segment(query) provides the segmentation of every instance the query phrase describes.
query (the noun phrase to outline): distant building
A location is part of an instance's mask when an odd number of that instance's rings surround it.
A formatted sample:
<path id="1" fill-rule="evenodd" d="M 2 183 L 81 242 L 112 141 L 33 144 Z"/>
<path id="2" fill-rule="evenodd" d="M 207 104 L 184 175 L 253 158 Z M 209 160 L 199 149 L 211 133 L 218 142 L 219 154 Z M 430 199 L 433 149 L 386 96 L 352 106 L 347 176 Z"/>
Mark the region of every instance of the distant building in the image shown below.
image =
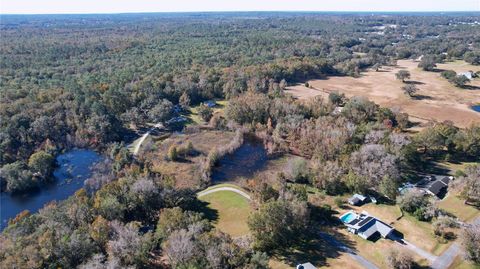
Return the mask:
<path id="1" fill-rule="evenodd" d="M 316 269 L 316 267 L 312 264 L 309 262 L 306 263 L 297 265 L 296 268 L 297 269 Z"/>
<path id="2" fill-rule="evenodd" d="M 203 103 L 203 104 L 208 107 L 214 107 L 216 106 L 216 102 L 213 100 L 209 100 Z"/>
<path id="3" fill-rule="evenodd" d="M 462 76 L 462 75 L 469 79 L 470 80 L 472 80 L 474 75 L 473 72 L 469 71 L 467 72 L 463 72 L 458 74 L 458 76 Z"/>
<path id="4" fill-rule="evenodd" d="M 363 205 L 364 203 L 368 202 L 368 198 L 365 196 L 358 194 L 354 194 L 353 196 L 348 199 L 348 203 L 355 206 Z"/>
<path id="5" fill-rule="evenodd" d="M 378 219 L 370 215 L 364 211 L 360 214 L 357 214 L 352 211 L 350 211 L 341 216 L 340 218 L 344 223 L 347 227 L 348 231 L 359 236 L 364 239 L 367 240 L 371 239 L 375 237 L 375 235 L 379 235 L 383 238 L 391 238 L 395 229 L 389 225 Z"/>
<path id="6" fill-rule="evenodd" d="M 332 115 L 340 115 L 342 112 L 344 107 L 338 106 L 337 105 L 332 113 Z"/>

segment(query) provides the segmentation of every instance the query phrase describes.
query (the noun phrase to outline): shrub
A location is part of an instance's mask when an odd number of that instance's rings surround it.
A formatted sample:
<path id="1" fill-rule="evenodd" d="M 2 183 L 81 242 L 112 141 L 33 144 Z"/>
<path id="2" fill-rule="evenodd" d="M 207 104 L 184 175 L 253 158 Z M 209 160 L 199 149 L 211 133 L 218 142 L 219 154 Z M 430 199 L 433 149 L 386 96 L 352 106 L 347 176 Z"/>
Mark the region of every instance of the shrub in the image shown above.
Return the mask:
<path id="1" fill-rule="evenodd" d="M 169 160 L 174 161 L 176 161 L 178 159 L 178 155 L 177 148 L 175 145 L 173 145 L 169 147 L 167 155 Z"/>
<path id="2" fill-rule="evenodd" d="M 212 118 L 213 114 L 213 109 L 207 106 L 202 104 L 198 109 L 198 115 L 206 122 L 207 122 Z"/>
<path id="3" fill-rule="evenodd" d="M 389 268 L 396 269 L 409 269 L 413 267 L 414 265 L 414 261 L 412 256 L 408 253 L 407 252 L 396 249 L 391 249 L 387 255 L 387 263 Z"/>
<path id="4" fill-rule="evenodd" d="M 342 208 L 344 206 L 345 202 L 345 200 L 344 199 L 340 197 L 336 197 L 334 200 L 335 205 L 340 208 Z"/>
<path id="5" fill-rule="evenodd" d="M 462 244 L 465 250 L 465 255 L 466 259 L 473 262 L 477 264 L 480 264 L 480 225 L 476 224 L 466 228 L 463 232 L 462 237 Z"/>
<path id="6" fill-rule="evenodd" d="M 308 170 L 307 163 L 304 159 L 300 158 L 297 158 L 289 160 L 287 167 L 288 171 L 288 173 L 293 181 L 296 182 L 305 182 L 308 174 Z"/>

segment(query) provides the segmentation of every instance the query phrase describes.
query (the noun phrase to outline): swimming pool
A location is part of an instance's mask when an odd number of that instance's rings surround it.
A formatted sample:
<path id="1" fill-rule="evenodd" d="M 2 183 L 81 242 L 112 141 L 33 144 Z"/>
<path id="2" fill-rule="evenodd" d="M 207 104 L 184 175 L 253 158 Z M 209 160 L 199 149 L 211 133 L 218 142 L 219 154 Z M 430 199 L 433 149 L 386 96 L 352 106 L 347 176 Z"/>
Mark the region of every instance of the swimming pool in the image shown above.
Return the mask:
<path id="1" fill-rule="evenodd" d="M 349 223 L 357 217 L 357 215 L 356 214 L 352 212 L 349 212 L 345 214 L 340 217 L 341 221 L 345 223 Z"/>

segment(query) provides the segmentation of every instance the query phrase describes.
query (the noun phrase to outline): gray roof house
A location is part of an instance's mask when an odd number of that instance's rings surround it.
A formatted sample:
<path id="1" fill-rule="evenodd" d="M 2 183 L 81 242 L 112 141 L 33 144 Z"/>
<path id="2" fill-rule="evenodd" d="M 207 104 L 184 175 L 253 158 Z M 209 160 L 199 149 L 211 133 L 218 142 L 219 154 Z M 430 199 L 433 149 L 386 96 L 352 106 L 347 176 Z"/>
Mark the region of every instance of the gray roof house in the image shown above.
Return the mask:
<path id="1" fill-rule="evenodd" d="M 367 240 L 373 238 L 374 235 L 378 234 L 384 238 L 390 238 L 395 229 L 389 225 L 380 220 L 364 211 L 360 214 L 357 214 L 351 211 L 344 214 L 341 219 L 345 224 L 350 232 L 358 235 L 363 238 Z"/>
<path id="2" fill-rule="evenodd" d="M 451 180 L 453 180 L 453 177 L 449 176 L 443 176 L 439 177 L 437 176 L 435 182 L 434 180 L 426 190 L 428 193 L 441 199 L 444 197 L 448 190 L 448 185 Z"/>
<path id="3" fill-rule="evenodd" d="M 368 200 L 369 199 L 365 196 L 358 194 L 354 194 L 353 196 L 348 199 L 348 203 L 355 206 L 361 205 L 367 202 Z"/>

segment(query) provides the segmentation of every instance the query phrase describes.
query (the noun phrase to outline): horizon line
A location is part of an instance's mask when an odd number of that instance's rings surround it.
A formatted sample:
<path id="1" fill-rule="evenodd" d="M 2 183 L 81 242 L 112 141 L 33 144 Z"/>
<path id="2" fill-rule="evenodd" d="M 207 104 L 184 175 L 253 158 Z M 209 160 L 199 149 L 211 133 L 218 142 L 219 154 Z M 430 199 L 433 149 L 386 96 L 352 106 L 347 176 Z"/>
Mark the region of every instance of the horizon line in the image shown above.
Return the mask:
<path id="1" fill-rule="evenodd" d="M 137 14 L 184 14 L 207 13 L 260 13 L 276 13 L 274 12 L 283 13 L 480 13 L 480 9 L 478 10 L 416 10 L 404 10 L 390 11 L 388 10 L 378 11 L 358 10 L 360 11 L 344 10 L 216 10 L 194 11 L 149 11 L 115 12 L 77 12 L 55 13 L 1 13 L 0 11 L 0 16 L 26 16 L 33 15 L 31 16 L 40 15 L 114 15 Z"/>

